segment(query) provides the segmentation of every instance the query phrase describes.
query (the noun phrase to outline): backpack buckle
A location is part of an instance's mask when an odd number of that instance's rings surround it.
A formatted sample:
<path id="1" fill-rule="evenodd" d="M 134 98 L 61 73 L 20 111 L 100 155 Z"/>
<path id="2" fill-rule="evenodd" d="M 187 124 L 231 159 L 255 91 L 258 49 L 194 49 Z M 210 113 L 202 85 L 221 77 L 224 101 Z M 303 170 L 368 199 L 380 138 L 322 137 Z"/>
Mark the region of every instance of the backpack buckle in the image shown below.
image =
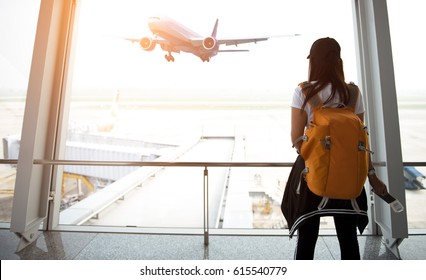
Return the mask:
<path id="1" fill-rule="evenodd" d="M 323 143 L 326 150 L 330 150 L 331 148 L 331 138 L 330 136 L 326 136 L 324 137 L 326 138 L 319 140 Z"/>
<path id="2" fill-rule="evenodd" d="M 370 150 L 366 147 L 365 142 L 361 141 L 359 141 L 358 146 L 358 150 L 361 151 L 367 152 L 371 154 L 374 154 L 374 152 Z"/>

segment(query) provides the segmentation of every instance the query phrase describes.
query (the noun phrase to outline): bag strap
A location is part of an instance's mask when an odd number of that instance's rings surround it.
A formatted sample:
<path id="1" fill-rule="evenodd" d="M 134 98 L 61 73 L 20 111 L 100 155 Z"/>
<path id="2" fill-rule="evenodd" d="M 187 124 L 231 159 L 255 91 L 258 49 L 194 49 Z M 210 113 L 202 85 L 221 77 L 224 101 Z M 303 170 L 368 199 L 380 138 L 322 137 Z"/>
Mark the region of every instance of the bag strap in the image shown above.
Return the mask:
<path id="1" fill-rule="evenodd" d="M 348 85 L 349 91 L 349 101 L 347 107 L 351 108 L 354 113 L 355 111 L 355 110 L 359 95 L 359 90 L 357 86 L 352 82 L 351 81 Z"/>

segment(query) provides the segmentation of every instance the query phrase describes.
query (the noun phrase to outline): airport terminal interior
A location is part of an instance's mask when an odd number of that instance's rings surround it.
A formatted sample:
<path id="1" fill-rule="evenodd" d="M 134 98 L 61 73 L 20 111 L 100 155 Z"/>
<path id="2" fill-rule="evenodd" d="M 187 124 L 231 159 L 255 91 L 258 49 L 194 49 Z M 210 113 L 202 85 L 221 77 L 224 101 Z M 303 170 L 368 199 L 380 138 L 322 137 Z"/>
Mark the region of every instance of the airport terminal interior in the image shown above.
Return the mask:
<path id="1" fill-rule="evenodd" d="M 191 0 L 177 1 L 89 0 L 0 1 L 0 34 L 5 43 L 0 45 L 0 172 L 0 260 L 293 260 L 298 234 L 290 238 L 288 225 L 281 211 L 281 203 L 289 174 L 297 154 L 290 140 L 290 106 L 294 89 L 307 78 L 308 64 L 306 57 L 313 41 L 322 37 L 333 37 L 340 42 L 346 80 L 359 85 L 365 107 L 365 122 L 369 129 L 373 163 L 379 177 L 386 183 L 389 193 L 401 203 L 403 209 L 397 209 L 373 193 L 366 182 L 369 222 L 365 231 L 358 237 L 362 260 L 426 260 L 426 160 L 426 134 L 423 128 L 426 115 L 426 86 L 422 82 L 426 57 L 421 55 L 426 47 L 425 36 L 413 36 L 407 43 L 407 34 L 423 34 L 426 20 L 423 14 L 426 4 L 421 0 L 393 1 L 330 0 L 270 1 L 221 1 L 207 11 Z M 315 254 L 315 260 L 340 260 L 340 251 L 332 217 L 323 217 Z M 159 11 L 171 17 L 154 15 Z M 300 11 L 304 11 L 304 19 L 300 21 Z"/>

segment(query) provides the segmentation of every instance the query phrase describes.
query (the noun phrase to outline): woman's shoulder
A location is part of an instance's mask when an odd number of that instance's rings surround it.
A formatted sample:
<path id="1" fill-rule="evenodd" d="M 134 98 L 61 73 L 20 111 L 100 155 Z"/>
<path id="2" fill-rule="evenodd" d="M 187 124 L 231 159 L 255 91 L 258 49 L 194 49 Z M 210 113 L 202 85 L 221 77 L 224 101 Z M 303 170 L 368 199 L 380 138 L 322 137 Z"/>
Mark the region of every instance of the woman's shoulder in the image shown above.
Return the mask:
<path id="1" fill-rule="evenodd" d="M 358 92 L 359 90 L 358 86 L 353 82 L 351 81 L 345 84 L 350 88 L 356 89 Z"/>
<path id="2" fill-rule="evenodd" d="M 310 82 L 308 81 L 304 81 L 298 84 L 298 88 L 300 88 L 302 90 L 312 87 L 314 85 Z"/>

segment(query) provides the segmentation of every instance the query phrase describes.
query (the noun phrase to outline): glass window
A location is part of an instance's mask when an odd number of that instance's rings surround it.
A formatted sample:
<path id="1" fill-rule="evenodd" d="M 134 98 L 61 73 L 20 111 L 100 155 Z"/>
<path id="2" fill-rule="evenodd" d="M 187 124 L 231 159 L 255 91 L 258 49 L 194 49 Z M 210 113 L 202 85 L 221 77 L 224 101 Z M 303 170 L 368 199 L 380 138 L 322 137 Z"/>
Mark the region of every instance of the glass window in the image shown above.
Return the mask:
<path id="1" fill-rule="evenodd" d="M 414 162 L 425 163 L 426 159 L 426 135 L 424 132 L 424 120 L 426 117 L 426 85 L 422 82 L 424 71 L 424 65 L 426 65 L 426 58 L 423 54 L 426 44 L 426 38 L 416 34 L 422 34 L 426 25 L 426 19 L 422 13 L 426 8 L 426 2 L 419 0 L 409 0 L 407 1 L 388 1 L 388 7 L 392 45 L 399 113 L 403 159 L 404 162 Z M 426 173 L 426 167 L 419 165 L 417 166 L 404 167 L 404 171 L 407 206 L 408 226 L 409 230 L 426 228 L 426 211 L 423 206 L 426 202 L 426 191 L 424 188 L 424 180 Z"/>
<path id="2" fill-rule="evenodd" d="M 148 4 L 143 1 L 93 1 L 81 1 L 68 128 L 68 137 L 65 159 L 83 160 L 221 162 L 293 162 L 297 156 L 290 142 L 290 103 L 294 88 L 307 78 L 308 68 L 307 56 L 312 43 L 320 37 L 334 37 L 341 45 L 347 80 L 357 82 L 357 74 L 351 1 L 282 1 L 276 0 L 219 2 L 206 9 L 197 1 L 153 1 Z M 156 227 L 202 227 L 203 167 L 115 167 L 65 166 L 60 224 Z M 211 167 L 209 171 L 210 228 L 284 228 L 286 224 L 279 209 L 283 191 L 289 172 L 289 168 Z M 210 58 L 206 49 L 215 47 L 210 38 L 215 34 L 218 39 L 270 38 L 255 44 L 243 44 L 236 40 L 228 46 L 220 46 L 220 52 Z M 147 23 L 150 17 L 161 18 L 161 23 L 150 21 L 157 33 L 167 27 L 180 32 L 171 44 L 171 32 L 152 34 Z M 157 10 L 173 19 L 165 22 L 166 16 L 157 17 Z M 86 215 L 96 212 L 109 204 L 99 215 Z M 194 39 L 194 32 L 201 35 Z M 183 36 L 191 33 L 190 39 Z M 203 41 L 208 48 L 202 48 Z"/>
<path id="3" fill-rule="evenodd" d="M 0 159 L 7 160 L 18 160 L 20 138 L 23 121 L 24 110 L 28 83 L 38 15 L 40 5 L 40 1 L 30 1 L 26 0 L 8 1 L 0 0 L 0 35 L 2 42 L 0 46 L 0 136 L 1 140 Z M 11 218 L 11 212 L 16 174 L 16 164 L 0 164 L 0 222 L 4 222 L 9 223 Z"/>

